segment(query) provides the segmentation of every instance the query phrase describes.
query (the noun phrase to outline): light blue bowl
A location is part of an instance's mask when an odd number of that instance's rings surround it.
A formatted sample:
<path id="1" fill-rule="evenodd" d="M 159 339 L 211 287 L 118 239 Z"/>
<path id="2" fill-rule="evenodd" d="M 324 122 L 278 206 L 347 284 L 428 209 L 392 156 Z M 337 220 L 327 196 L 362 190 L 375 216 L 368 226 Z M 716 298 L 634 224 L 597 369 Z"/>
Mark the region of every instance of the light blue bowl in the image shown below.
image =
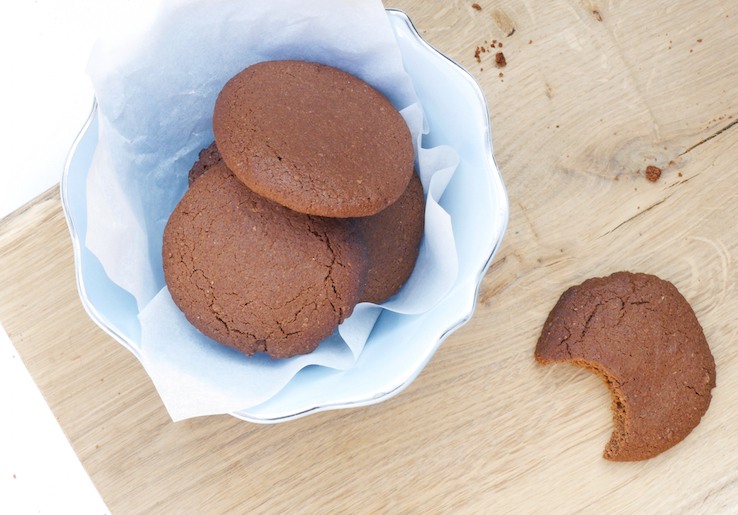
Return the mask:
<path id="1" fill-rule="evenodd" d="M 509 206 L 503 182 L 493 156 L 487 102 L 481 89 L 470 73 L 425 43 L 404 11 L 386 10 L 401 51 L 404 65 L 422 102 L 431 131 L 422 138 L 425 149 L 448 144 L 458 152 L 460 163 L 439 203 L 451 216 L 459 263 L 459 274 L 451 291 L 432 309 L 420 315 L 402 315 L 386 311 L 382 312 L 356 364 L 346 372 L 313 365 L 300 371 L 276 396 L 259 405 L 231 415 L 250 422 L 275 423 L 293 419 L 319 411 L 368 405 L 387 399 L 403 390 L 420 372 L 443 340 L 472 317 L 480 283 L 502 241 L 509 217 Z M 134 297 L 108 279 L 99 260 L 83 245 L 87 228 L 86 180 L 98 140 L 97 111 L 95 106 L 70 151 L 61 182 L 62 203 L 73 241 L 78 290 L 86 311 L 97 324 L 141 360 L 140 346 L 141 332 Z"/>

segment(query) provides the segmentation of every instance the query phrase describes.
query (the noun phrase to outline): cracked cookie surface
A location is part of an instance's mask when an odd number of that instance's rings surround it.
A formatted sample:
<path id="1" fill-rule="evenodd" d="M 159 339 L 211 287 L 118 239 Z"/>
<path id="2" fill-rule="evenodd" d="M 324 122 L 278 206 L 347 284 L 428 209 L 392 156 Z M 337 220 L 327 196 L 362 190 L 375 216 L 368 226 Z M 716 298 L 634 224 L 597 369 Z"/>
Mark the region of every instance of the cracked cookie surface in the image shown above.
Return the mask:
<path id="1" fill-rule="evenodd" d="M 257 195 L 241 183 L 223 162 L 213 165 L 193 183 L 171 215 L 165 229 L 162 250 L 165 278 L 173 300 L 193 325 L 205 335 L 220 343 L 233 347 L 248 355 L 264 352 L 275 358 L 285 358 L 311 352 L 351 313 L 363 290 L 368 266 L 367 250 L 354 220 L 323 218 L 297 213 Z"/>
<path id="2" fill-rule="evenodd" d="M 285 60 L 263 62 L 250 66 L 228 81 L 218 96 L 214 109 L 213 128 L 217 145 L 227 165 L 252 191 L 299 212 L 320 216 L 352 217 L 373 215 L 391 204 L 402 194 L 413 172 L 414 152 L 410 132 L 402 116 L 383 95 L 360 79 L 338 69 L 317 63 Z"/>
<path id="3" fill-rule="evenodd" d="M 568 362 L 595 372 L 603 378 L 612 395 L 615 428 L 605 449 L 604 458 L 614 461 L 633 461 L 651 458 L 679 443 L 697 426 L 710 405 L 712 388 L 716 385 L 715 363 L 701 327 L 690 305 L 672 284 L 653 275 L 619 272 L 607 277 L 590 279 L 565 291 L 547 318 L 535 350 L 535 358 L 542 366 L 554 362 Z"/>

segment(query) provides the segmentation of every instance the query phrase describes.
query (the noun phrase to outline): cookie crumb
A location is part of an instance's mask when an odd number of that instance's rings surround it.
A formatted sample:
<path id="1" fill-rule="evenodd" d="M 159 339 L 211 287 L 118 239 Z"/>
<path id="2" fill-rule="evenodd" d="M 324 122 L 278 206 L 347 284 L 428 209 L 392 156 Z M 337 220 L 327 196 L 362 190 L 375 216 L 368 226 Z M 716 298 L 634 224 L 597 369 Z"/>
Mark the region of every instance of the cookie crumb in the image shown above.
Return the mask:
<path id="1" fill-rule="evenodd" d="M 481 63 L 481 60 L 480 55 L 481 51 L 480 47 L 476 47 L 476 50 L 474 56 L 477 60 L 478 63 Z"/>
<path id="2" fill-rule="evenodd" d="M 661 174 L 661 169 L 657 167 L 653 166 L 648 166 L 646 169 L 646 177 L 649 181 L 654 182 L 655 182 L 660 178 Z"/>
<path id="3" fill-rule="evenodd" d="M 495 60 L 498 67 L 502 67 L 506 66 L 506 60 L 504 55 L 503 52 L 498 52 L 497 54 L 496 52 Z"/>
<path id="4" fill-rule="evenodd" d="M 700 43 L 704 40 L 701 39 L 698 39 L 697 42 Z"/>
<path id="5" fill-rule="evenodd" d="M 532 40 L 529 40 L 529 44 L 532 44 Z"/>
<path id="6" fill-rule="evenodd" d="M 499 77 L 503 77 L 503 73 L 501 71 L 499 74 Z"/>
<path id="7" fill-rule="evenodd" d="M 475 3 L 474 3 L 470 6 L 474 9 L 480 11 L 482 10 L 482 8 L 479 4 Z"/>
<path id="8" fill-rule="evenodd" d="M 675 163 L 673 160 L 669 162 L 668 165 L 669 166 L 674 166 L 675 164 Z"/>
<path id="9" fill-rule="evenodd" d="M 683 176 L 681 172 L 679 172 L 678 175 L 678 177 L 682 177 Z"/>

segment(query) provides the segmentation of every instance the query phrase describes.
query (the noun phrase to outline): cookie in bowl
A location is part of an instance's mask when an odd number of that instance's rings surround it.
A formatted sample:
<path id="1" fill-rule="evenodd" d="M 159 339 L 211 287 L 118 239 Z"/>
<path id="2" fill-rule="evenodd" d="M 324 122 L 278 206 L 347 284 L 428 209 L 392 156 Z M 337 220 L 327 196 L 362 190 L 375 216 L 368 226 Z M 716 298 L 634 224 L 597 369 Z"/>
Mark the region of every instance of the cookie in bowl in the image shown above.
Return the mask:
<path id="1" fill-rule="evenodd" d="M 336 68 L 313 62 L 285 60 L 262 62 L 248 67 L 227 82 L 216 99 L 213 118 L 213 129 L 217 146 L 229 168 L 253 191 L 293 210 L 312 215 L 335 217 L 353 217 L 373 215 L 393 203 L 404 191 L 413 172 L 415 156 L 410 131 L 402 116 L 386 97 L 359 78 Z"/>
<path id="2" fill-rule="evenodd" d="M 322 218 L 295 212 L 255 194 L 236 178 L 224 163 L 220 162 L 210 168 L 193 183 L 175 209 L 165 227 L 162 252 L 165 279 L 173 300 L 192 325 L 205 335 L 220 343 L 237 349 L 247 355 L 263 352 L 274 358 L 285 358 L 312 352 L 353 310 L 363 291 L 368 267 L 366 246 L 354 220 Z"/>

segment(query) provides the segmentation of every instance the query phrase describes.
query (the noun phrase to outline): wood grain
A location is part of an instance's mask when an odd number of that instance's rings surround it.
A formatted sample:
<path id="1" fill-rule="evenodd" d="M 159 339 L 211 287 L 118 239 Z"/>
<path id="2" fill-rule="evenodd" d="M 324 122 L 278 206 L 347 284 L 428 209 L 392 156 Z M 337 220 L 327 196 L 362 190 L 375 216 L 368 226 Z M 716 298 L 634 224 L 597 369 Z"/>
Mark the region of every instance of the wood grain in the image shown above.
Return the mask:
<path id="1" fill-rule="evenodd" d="M 511 212 L 506 238 L 482 285 L 476 316 L 446 341 L 414 383 L 400 395 L 376 406 L 318 414 L 276 426 L 256 426 L 224 415 L 171 423 L 146 373 L 134 358 L 88 319 L 77 297 L 71 244 L 55 189 L 0 222 L 0 319 L 105 502 L 114 514 L 254 513 L 733 513 L 738 502 L 738 357 L 737 345 L 738 162 L 738 9 L 720 1 L 651 3 L 597 0 L 534 2 L 527 0 L 478 1 L 481 11 L 462 1 L 387 0 L 385 5 L 405 10 L 428 42 L 475 74 L 488 99 L 497 159 L 509 193 Z M 569 365 L 539 367 L 531 356 L 544 319 L 560 294 L 573 283 L 619 270 L 653 273 L 674 283 L 694 307 L 717 362 L 717 384 L 707 416 L 686 440 L 657 458 L 641 463 L 611 463 L 600 458 L 612 428 L 609 393 L 599 378 Z M 643 177 L 647 164 L 664 169 L 655 184 Z M 476 48 L 495 41 L 504 45 L 474 57 Z M 496 68 L 494 54 L 503 51 L 508 65 Z"/>

